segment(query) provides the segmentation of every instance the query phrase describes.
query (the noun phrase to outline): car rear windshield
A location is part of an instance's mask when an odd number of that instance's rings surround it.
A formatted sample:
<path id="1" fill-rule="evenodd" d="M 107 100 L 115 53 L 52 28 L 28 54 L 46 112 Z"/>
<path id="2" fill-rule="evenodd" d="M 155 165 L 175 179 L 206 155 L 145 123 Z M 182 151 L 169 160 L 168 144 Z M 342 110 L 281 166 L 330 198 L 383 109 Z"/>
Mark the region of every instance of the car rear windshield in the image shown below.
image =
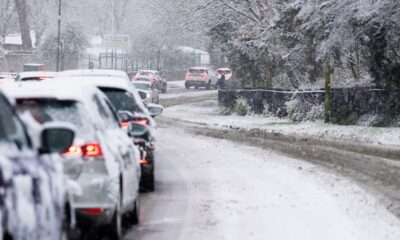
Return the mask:
<path id="1" fill-rule="evenodd" d="M 103 93 L 105 93 L 117 111 L 128 111 L 132 113 L 143 113 L 142 109 L 139 106 L 132 95 L 128 92 L 124 90 L 112 88 L 100 88 Z"/>
<path id="2" fill-rule="evenodd" d="M 218 70 L 217 73 L 221 75 L 222 74 L 227 75 L 231 73 L 231 71 L 229 70 Z"/>
<path id="3" fill-rule="evenodd" d="M 134 85 L 137 89 L 144 90 L 151 90 L 151 86 L 150 84 L 142 83 L 134 83 Z"/>
<path id="4" fill-rule="evenodd" d="M 189 72 L 192 74 L 202 74 L 206 72 L 206 70 L 204 69 L 189 69 Z"/>
<path id="5" fill-rule="evenodd" d="M 34 118 L 41 124 L 48 122 L 56 121 L 67 122 L 73 124 L 77 128 L 77 132 L 78 136 L 83 138 L 92 137 L 94 134 L 93 128 L 87 112 L 84 109 L 83 105 L 79 102 L 66 100 L 48 99 L 17 99 L 17 110 L 21 112 L 27 111 L 31 113 Z"/>

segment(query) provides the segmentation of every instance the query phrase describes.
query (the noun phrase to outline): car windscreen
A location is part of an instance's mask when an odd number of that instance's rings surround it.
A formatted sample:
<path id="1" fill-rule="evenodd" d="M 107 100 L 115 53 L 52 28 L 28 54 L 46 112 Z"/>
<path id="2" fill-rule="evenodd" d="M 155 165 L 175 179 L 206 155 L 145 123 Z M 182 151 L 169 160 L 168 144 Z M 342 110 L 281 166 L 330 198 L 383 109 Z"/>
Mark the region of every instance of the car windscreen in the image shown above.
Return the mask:
<path id="1" fill-rule="evenodd" d="M 19 112 L 30 112 L 37 121 L 42 124 L 49 122 L 57 121 L 66 122 L 73 124 L 77 129 L 77 133 L 79 137 L 86 138 L 89 136 L 92 137 L 94 134 L 94 130 L 90 120 L 88 114 L 84 109 L 83 104 L 78 102 L 69 100 L 47 99 L 17 99 L 17 103 L 16 107 Z"/>
<path id="2" fill-rule="evenodd" d="M 133 83 L 136 88 L 142 90 L 151 90 L 151 86 L 150 84 L 142 83 Z"/>
<path id="3" fill-rule="evenodd" d="M 139 106 L 136 102 L 133 96 L 128 92 L 124 90 L 113 88 L 100 88 L 100 89 L 109 99 L 117 111 L 128 111 L 132 113 L 143 113 L 142 109 Z"/>
<path id="4" fill-rule="evenodd" d="M 204 69 L 189 69 L 189 72 L 192 74 L 202 74 L 206 72 L 206 70 Z"/>

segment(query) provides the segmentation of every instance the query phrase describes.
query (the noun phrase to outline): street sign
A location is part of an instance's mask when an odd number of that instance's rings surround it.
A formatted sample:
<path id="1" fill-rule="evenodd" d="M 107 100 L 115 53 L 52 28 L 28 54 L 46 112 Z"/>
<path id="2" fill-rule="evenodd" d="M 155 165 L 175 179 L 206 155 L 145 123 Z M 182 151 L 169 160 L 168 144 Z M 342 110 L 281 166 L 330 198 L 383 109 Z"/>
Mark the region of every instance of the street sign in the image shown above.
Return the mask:
<path id="1" fill-rule="evenodd" d="M 104 36 L 103 43 L 103 47 L 111 49 L 122 49 L 129 50 L 130 48 L 130 39 L 129 35 L 123 34 L 107 34 Z"/>

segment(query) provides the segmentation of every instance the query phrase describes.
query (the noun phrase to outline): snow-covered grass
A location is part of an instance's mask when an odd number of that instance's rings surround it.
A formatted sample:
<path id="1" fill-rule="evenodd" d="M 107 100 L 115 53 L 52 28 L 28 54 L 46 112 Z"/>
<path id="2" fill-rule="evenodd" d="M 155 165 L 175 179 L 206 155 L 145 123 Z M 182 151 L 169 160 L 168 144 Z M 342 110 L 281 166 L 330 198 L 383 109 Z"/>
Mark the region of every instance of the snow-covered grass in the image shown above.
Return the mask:
<path id="1" fill-rule="evenodd" d="M 265 131 L 279 133 L 333 140 L 345 140 L 355 142 L 382 145 L 386 145 L 396 147 L 400 146 L 400 128 L 380 128 L 357 126 L 342 126 L 323 123 L 323 121 L 295 123 L 287 119 L 282 119 L 260 115 L 250 115 L 246 116 L 230 115 L 225 115 L 221 114 L 224 109 L 219 107 L 216 100 L 211 100 L 202 102 L 171 107 L 165 110 L 164 116 L 170 118 L 175 118 L 190 122 L 206 124 L 210 127 L 219 128 L 241 128 L 247 130 L 256 129 L 260 129 Z"/>

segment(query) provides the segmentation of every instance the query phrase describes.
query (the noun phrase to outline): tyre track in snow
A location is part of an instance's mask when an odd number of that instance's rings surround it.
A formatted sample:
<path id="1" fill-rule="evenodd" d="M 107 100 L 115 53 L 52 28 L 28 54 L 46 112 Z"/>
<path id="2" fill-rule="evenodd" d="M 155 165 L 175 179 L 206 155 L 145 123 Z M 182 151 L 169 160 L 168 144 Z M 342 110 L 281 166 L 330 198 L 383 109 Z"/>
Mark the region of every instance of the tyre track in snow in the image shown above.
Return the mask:
<path id="1" fill-rule="evenodd" d="M 396 149 L 388 149 L 381 147 L 343 142 L 341 141 L 317 139 L 294 136 L 287 136 L 280 133 L 270 133 L 256 130 L 252 131 L 247 131 L 239 129 L 219 129 L 203 124 L 189 122 L 178 119 L 170 119 L 163 117 L 159 119 L 160 126 L 171 126 L 183 128 L 196 134 L 216 138 L 229 140 L 259 147 L 265 149 L 270 149 L 326 167 L 333 170 L 342 175 L 354 179 L 362 186 L 369 191 L 375 194 L 382 203 L 393 213 L 400 219 L 400 151 Z M 187 100 L 175 99 L 175 105 L 187 103 Z"/>

